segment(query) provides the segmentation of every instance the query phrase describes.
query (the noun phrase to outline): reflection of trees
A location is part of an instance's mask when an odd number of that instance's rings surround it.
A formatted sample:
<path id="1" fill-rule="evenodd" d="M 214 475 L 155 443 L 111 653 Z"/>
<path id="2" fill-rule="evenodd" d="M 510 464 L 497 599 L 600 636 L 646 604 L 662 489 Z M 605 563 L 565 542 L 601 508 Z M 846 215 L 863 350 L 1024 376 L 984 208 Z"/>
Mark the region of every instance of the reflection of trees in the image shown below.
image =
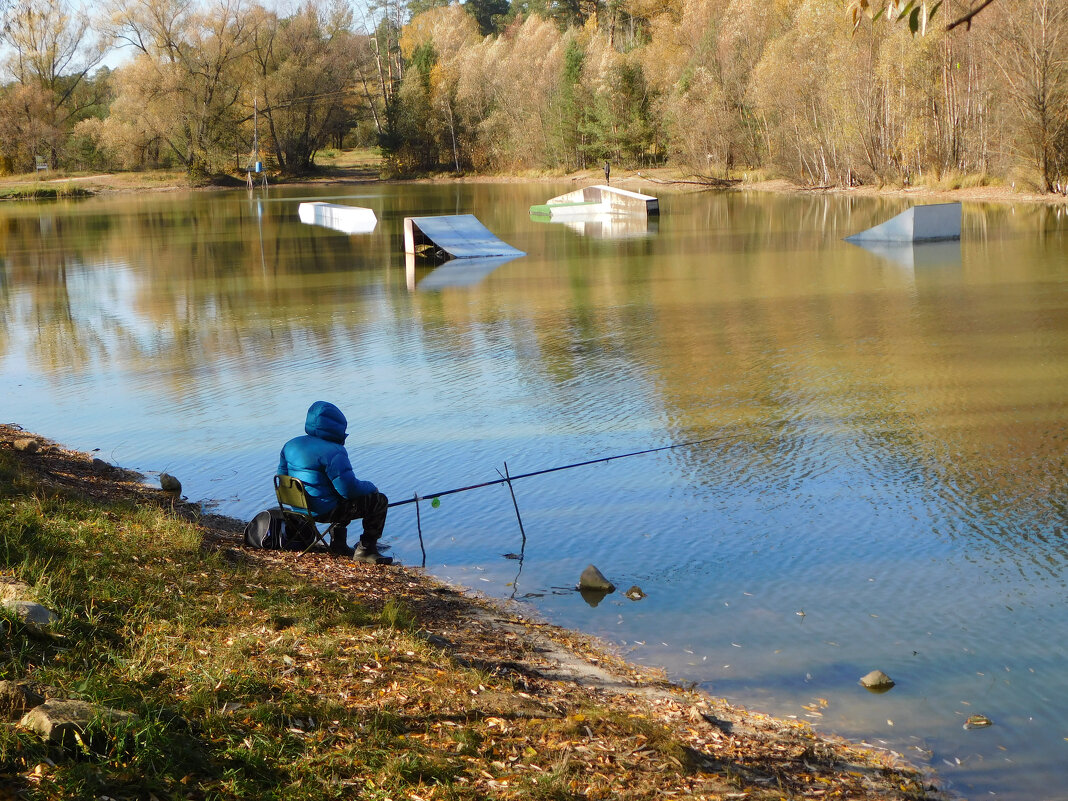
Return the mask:
<path id="1" fill-rule="evenodd" d="M 1000 237 L 986 247 L 1003 248 L 1006 255 L 912 271 L 836 241 L 897 214 L 903 201 L 861 202 L 820 197 L 777 201 L 722 194 L 694 199 L 695 214 L 662 219 L 660 237 L 617 245 L 615 260 L 587 259 L 596 243 L 569 237 L 553 260 L 524 265 L 522 286 L 502 282 L 489 292 L 420 296 L 424 345 L 431 353 L 464 353 L 476 338 L 493 339 L 520 361 L 517 373 L 532 393 L 552 394 L 562 430 L 602 435 L 606 419 L 623 425 L 663 413 L 674 441 L 694 440 L 724 431 L 741 435 L 720 447 L 679 451 L 674 455 L 702 485 L 701 491 L 764 488 L 782 498 L 802 492 L 828 472 L 847 477 L 871 507 L 921 508 L 933 535 L 976 541 L 1029 562 L 1027 570 L 1061 570 L 1068 561 L 1063 536 L 1035 544 L 1038 530 L 1064 529 L 1064 512 L 1055 499 L 1064 492 L 1065 407 L 1048 375 L 1050 365 L 1068 364 L 1060 295 L 1045 292 L 1036 275 L 1053 272 L 1068 238 L 1054 208 L 966 212 L 966 256 L 984 219 Z"/>
<path id="2" fill-rule="evenodd" d="M 51 226 L 34 216 L 11 215 L 0 240 L 7 255 L 8 305 L 24 311 L 17 325 L 31 342 L 29 350 L 47 369 L 78 369 L 94 360 L 140 369 L 173 371 L 178 374 L 209 370 L 213 362 L 251 353 L 271 359 L 298 338 L 327 343 L 338 334 L 335 314 L 363 290 L 358 274 L 354 283 L 350 267 L 364 256 L 371 264 L 389 249 L 380 233 L 358 239 L 323 235 L 321 231 L 292 224 L 290 205 L 268 204 L 260 208 L 245 198 L 212 198 L 154 202 L 143 212 L 131 213 L 140 200 L 82 207 L 67 215 L 55 215 Z"/>
<path id="3" fill-rule="evenodd" d="M 72 310 L 72 302 L 68 279 L 70 271 L 77 266 L 77 255 L 54 243 L 56 238 L 62 238 L 61 231 L 53 229 L 53 217 L 42 215 L 38 218 L 25 220 L 25 225 L 9 225 L 0 240 L 7 255 L 4 281 L 5 333 L 13 339 L 19 327 L 36 337 L 35 347 L 42 362 L 53 368 L 62 366 L 77 369 L 93 360 L 98 354 L 100 342 L 94 330 L 80 330 Z"/>

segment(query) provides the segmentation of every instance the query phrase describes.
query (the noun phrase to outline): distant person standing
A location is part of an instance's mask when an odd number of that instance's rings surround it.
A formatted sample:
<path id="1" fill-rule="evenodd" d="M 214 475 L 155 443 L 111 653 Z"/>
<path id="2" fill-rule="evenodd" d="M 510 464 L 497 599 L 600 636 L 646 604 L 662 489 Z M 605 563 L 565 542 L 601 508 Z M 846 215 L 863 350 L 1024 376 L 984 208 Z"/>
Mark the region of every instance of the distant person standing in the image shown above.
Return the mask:
<path id="1" fill-rule="evenodd" d="M 610 185 L 610 173 L 611 171 L 610 162 L 606 160 L 604 164 L 604 169 L 603 167 L 605 178 L 606 184 Z"/>
<path id="2" fill-rule="evenodd" d="M 320 522 L 341 524 L 332 529 L 330 553 L 374 564 L 391 564 L 393 559 L 379 554 L 377 544 L 383 532 L 389 500 L 374 484 L 357 478 L 344 445 L 347 435 L 347 420 L 338 407 L 326 401 L 315 401 L 308 410 L 305 426 L 306 434 L 289 440 L 282 448 L 277 473 L 299 479 L 305 486 L 313 516 Z M 347 524 L 358 517 L 363 519 L 363 531 L 358 547 L 352 548 L 347 545 Z"/>

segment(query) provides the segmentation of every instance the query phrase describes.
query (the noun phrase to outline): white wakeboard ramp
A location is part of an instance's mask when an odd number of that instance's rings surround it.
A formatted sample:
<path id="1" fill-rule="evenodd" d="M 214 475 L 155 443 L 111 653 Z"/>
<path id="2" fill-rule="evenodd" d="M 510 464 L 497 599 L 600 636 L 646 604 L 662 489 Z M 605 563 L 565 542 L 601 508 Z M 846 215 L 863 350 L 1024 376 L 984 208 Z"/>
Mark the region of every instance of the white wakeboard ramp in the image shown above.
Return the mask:
<path id="1" fill-rule="evenodd" d="M 659 214 L 658 198 L 631 191 L 605 185 L 596 185 L 579 189 L 551 199 L 544 204 L 531 206 L 530 214 L 548 215 L 552 217 L 579 217 L 591 214 L 638 214 L 652 216 Z"/>
<path id="2" fill-rule="evenodd" d="M 437 258 L 450 258 L 461 259 L 504 256 L 511 257 L 522 256 L 526 254 L 502 241 L 481 223 L 473 214 L 463 214 L 435 217 L 404 217 L 404 249 L 406 254 L 420 254 L 430 249 Z"/>
<path id="3" fill-rule="evenodd" d="M 846 241 L 858 244 L 875 242 L 894 243 L 907 243 L 930 242 L 960 239 L 961 233 L 962 208 L 960 202 L 952 203 L 915 206 L 885 222 L 860 233 L 846 237 Z"/>
<path id="4" fill-rule="evenodd" d="M 322 202 L 301 202 L 298 207 L 298 215 L 301 222 L 326 227 L 346 234 L 369 233 L 376 227 L 377 219 L 373 210 L 368 208 Z"/>

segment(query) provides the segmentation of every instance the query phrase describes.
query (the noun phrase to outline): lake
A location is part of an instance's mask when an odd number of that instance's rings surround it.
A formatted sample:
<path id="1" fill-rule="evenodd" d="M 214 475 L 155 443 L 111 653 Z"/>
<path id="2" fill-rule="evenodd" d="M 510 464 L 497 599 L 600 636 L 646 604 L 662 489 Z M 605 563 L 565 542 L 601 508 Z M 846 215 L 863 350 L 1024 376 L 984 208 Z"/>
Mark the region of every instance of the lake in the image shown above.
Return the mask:
<path id="1" fill-rule="evenodd" d="M 599 636 L 630 658 L 755 710 L 811 721 L 816 728 L 897 751 L 966 797 L 1068 800 L 1068 214 L 1063 206 L 964 204 L 962 241 L 875 253 L 842 240 L 909 207 L 909 200 L 744 193 L 660 193 L 653 183 L 634 187 L 660 196 L 660 219 L 564 224 L 533 219 L 527 211 L 573 184 L 362 185 L 100 197 L 81 202 L 0 205 L 0 374 L 2 419 L 154 478 L 163 470 L 179 477 L 188 498 L 243 520 L 273 503 L 271 479 L 282 442 L 300 433 L 311 401 L 329 399 L 347 413 L 355 472 L 398 501 L 545 469 L 639 451 L 651 452 L 517 480 L 482 488 L 392 509 L 384 536 L 396 557 L 442 578 L 521 605 L 533 615 Z M 525 256 L 481 269 L 404 263 L 403 217 L 471 213 Z M 379 219 L 372 233 L 349 235 L 298 221 L 297 207 L 307 199 L 371 207 Z M 572 591 L 586 565 L 595 564 L 619 589 L 598 602 Z M 857 682 L 875 668 L 897 682 L 890 692 L 873 695 Z M 965 729 L 970 715 L 989 717 L 989 728 Z M 636 584 L 647 596 L 634 602 L 623 593 Z"/>

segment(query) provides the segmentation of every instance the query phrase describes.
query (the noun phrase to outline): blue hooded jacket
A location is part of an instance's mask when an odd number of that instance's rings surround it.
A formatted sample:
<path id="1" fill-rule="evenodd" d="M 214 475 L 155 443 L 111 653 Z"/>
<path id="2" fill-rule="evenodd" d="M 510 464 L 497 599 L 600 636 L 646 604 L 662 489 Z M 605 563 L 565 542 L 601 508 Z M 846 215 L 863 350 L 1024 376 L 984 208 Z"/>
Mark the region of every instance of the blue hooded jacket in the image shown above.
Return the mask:
<path id="1" fill-rule="evenodd" d="M 347 420 L 341 411 L 332 403 L 317 400 L 308 410 L 305 427 L 306 435 L 291 439 L 282 447 L 277 473 L 295 477 L 304 482 L 313 514 L 319 519 L 328 518 L 342 498 L 352 499 L 379 491 L 372 482 L 357 480 L 344 445 L 347 435 Z"/>

